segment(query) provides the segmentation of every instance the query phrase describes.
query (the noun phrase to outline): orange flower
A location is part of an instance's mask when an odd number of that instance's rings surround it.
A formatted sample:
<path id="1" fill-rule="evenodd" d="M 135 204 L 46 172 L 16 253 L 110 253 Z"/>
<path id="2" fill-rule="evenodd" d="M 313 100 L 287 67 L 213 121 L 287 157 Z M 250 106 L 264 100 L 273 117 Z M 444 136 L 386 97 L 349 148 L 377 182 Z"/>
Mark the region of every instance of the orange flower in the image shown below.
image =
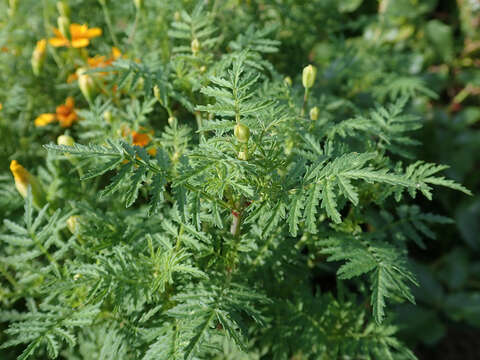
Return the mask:
<path id="1" fill-rule="evenodd" d="M 135 145 L 142 147 L 144 147 L 148 145 L 150 141 L 150 137 L 148 134 L 144 133 L 138 133 L 140 132 L 133 131 L 132 134 L 132 144 Z"/>
<path id="2" fill-rule="evenodd" d="M 112 47 L 112 49 L 111 56 L 108 58 L 105 56 L 96 55 L 96 56 L 88 58 L 87 62 L 90 68 L 105 67 L 111 65 L 114 61 L 122 56 L 122 55 L 121 51 L 117 48 L 116 47 Z"/>
<path id="3" fill-rule="evenodd" d="M 60 123 L 61 127 L 70 127 L 73 123 L 73 122 L 77 120 L 77 115 L 74 108 L 74 100 L 71 96 L 66 99 L 65 105 L 61 105 L 56 108 L 56 112 L 57 118 Z"/>
<path id="4" fill-rule="evenodd" d="M 42 127 L 54 122 L 59 121 L 61 127 L 70 127 L 78 118 L 74 108 L 74 99 L 68 96 L 64 104 L 57 106 L 55 114 L 51 113 L 45 113 L 38 116 L 35 120 L 35 126 Z"/>
<path id="5" fill-rule="evenodd" d="M 127 137 L 131 135 L 132 139 L 132 145 L 143 147 L 147 147 L 151 143 L 151 139 L 154 133 L 153 131 L 145 132 L 141 132 L 133 131 L 126 126 L 122 126 L 121 133 L 123 137 Z M 155 147 L 151 147 L 147 151 L 150 155 L 155 156 L 157 151 Z M 139 131 L 144 131 L 147 129 L 140 127 Z"/>
<path id="6" fill-rule="evenodd" d="M 89 29 L 87 25 L 83 25 L 72 23 L 69 28 L 71 37 L 71 41 L 62 34 L 59 29 L 54 28 L 53 30 L 56 37 L 48 39 L 50 44 L 55 47 L 64 47 L 62 46 L 77 48 L 82 48 L 88 46 L 91 38 L 97 37 L 102 34 L 102 30 L 99 28 L 91 28 Z"/>
<path id="7" fill-rule="evenodd" d="M 117 47 L 112 47 L 111 56 L 107 58 L 106 56 L 97 55 L 93 57 L 90 57 L 87 59 L 88 67 L 93 69 L 94 68 L 105 67 L 109 66 L 116 60 L 122 56 L 121 52 Z M 74 73 L 69 75 L 67 79 L 67 83 L 70 83 L 74 81 L 78 80 L 78 74 Z M 95 74 L 101 76 L 107 74 L 104 72 L 100 72 Z"/>

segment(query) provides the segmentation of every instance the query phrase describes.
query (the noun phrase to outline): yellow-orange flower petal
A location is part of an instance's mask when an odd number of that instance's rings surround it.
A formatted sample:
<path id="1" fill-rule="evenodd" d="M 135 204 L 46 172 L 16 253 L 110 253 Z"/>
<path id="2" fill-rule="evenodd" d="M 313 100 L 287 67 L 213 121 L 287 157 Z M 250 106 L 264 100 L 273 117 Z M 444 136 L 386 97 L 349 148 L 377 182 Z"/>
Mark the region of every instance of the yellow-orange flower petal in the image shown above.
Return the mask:
<path id="1" fill-rule="evenodd" d="M 69 46 L 69 42 L 68 39 L 64 38 L 57 37 L 55 38 L 50 38 L 49 41 L 50 45 L 55 46 L 53 47 L 58 47 Z"/>
<path id="2" fill-rule="evenodd" d="M 56 116 L 62 128 L 63 127 L 70 127 L 77 119 L 78 118 L 74 108 L 74 99 L 71 97 L 67 97 L 67 98 L 64 105 L 57 106 L 56 111 Z"/>
<path id="3" fill-rule="evenodd" d="M 90 42 L 89 39 L 100 36 L 102 34 L 102 30 L 99 28 L 93 28 L 89 29 L 87 25 L 83 24 L 83 25 L 72 23 L 69 28 L 70 29 L 71 41 L 64 36 L 58 29 L 54 28 L 53 30 L 55 37 L 49 39 L 49 43 L 53 46 L 57 47 L 64 46 L 78 48 L 80 48 L 88 46 Z"/>
<path id="4" fill-rule="evenodd" d="M 157 149 L 154 147 L 153 147 L 148 150 L 146 151 L 152 156 L 156 156 L 157 152 Z"/>
<path id="5" fill-rule="evenodd" d="M 10 165 L 10 169 L 14 177 L 16 187 L 19 192 L 24 198 L 27 196 L 27 192 L 28 186 L 30 183 L 30 173 L 21 165 L 15 160 L 12 160 Z"/>
<path id="6" fill-rule="evenodd" d="M 114 60 L 115 60 L 121 57 L 122 55 L 121 51 L 116 47 L 112 47 L 112 56 Z"/>
<path id="7" fill-rule="evenodd" d="M 132 141 L 133 145 L 137 145 L 138 146 L 143 147 L 149 144 L 150 140 L 150 136 L 147 134 L 143 133 L 139 133 L 135 131 L 133 131 L 132 134 Z"/>
<path id="8" fill-rule="evenodd" d="M 40 115 L 35 119 L 34 123 L 36 127 L 42 127 L 47 125 L 55 121 L 56 119 L 56 115 L 51 113 L 45 113 Z"/>
<path id="9" fill-rule="evenodd" d="M 85 36 L 88 38 L 92 38 L 97 37 L 102 35 L 102 29 L 98 28 L 90 28 L 92 29 L 88 29 L 85 33 Z"/>
<path id="10" fill-rule="evenodd" d="M 88 46 L 90 42 L 88 38 L 80 38 L 76 39 L 73 39 L 71 43 L 72 47 L 75 48 L 81 48 L 86 47 Z"/>

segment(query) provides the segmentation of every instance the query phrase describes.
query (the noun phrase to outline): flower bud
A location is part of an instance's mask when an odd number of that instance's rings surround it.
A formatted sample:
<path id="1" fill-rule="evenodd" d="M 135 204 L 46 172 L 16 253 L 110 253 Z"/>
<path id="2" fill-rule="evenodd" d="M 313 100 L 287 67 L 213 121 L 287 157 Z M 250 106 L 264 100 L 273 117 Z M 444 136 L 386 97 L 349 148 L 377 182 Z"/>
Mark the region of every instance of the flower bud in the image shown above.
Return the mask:
<path id="1" fill-rule="evenodd" d="M 57 22 L 58 28 L 61 34 L 66 38 L 70 38 L 69 30 L 70 24 L 70 20 L 65 16 L 59 16 L 57 20 Z"/>
<path id="2" fill-rule="evenodd" d="M 78 77 L 78 81 L 80 89 L 85 98 L 90 102 L 92 101 L 93 96 L 95 92 L 95 84 L 91 76 L 85 73 L 87 70 L 84 68 L 79 68 L 76 73 L 77 73 Z"/>
<path id="3" fill-rule="evenodd" d="M 103 116 L 104 120 L 108 123 L 112 123 L 113 117 L 113 116 L 110 110 L 106 110 L 103 114 Z"/>
<path id="4" fill-rule="evenodd" d="M 57 139 L 57 144 L 60 145 L 69 146 L 73 146 L 75 142 L 73 138 L 74 137 L 72 137 L 68 135 L 60 135 Z"/>
<path id="5" fill-rule="evenodd" d="M 35 176 L 31 174 L 21 165 L 15 160 L 11 160 L 10 169 L 14 177 L 16 189 L 21 195 L 24 199 L 27 195 L 29 185 L 31 188 L 33 202 L 37 207 L 41 207 L 46 203 L 44 191 L 40 183 Z"/>
<path id="6" fill-rule="evenodd" d="M 290 76 L 288 76 L 284 78 L 284 83 L 287 87 L 291 87 L 292 85 L 292 80 Z"/>
<path id="7" fill-rule="evenodd" d="M 181 19 L 181 15 L 179 11 L 176 11 L 174 14 L 174 21 L 179 22 Z"/>
<path id="8" fill-rule="evenodd" d="M 175 117 L 171 116 L 168 119 L 168 123 L 170 127 L 174 127 L 176 125 L 177 121 L 177 119 Z"/>
<path id="9" fill-rule="evenodd" d="M 46 52 L 46 43 L 47 45 L 46 39 L 42 39 L 37 42 L 37 43 L 32 55 L 31 62 L 33 73 L 37 76 L 39 75 L 43 66 L 45 58 Z"/>
<path id="10" fill-rule="evenodd" d="M 80 218 L 80 216 L 76 215 L 72 215 L 74 216 L 70 216 L 67 220 L 67 226 L 69 230 L 73 235 L 78 229 Z"/>
<path id="11" fill-rule="evenodd" d="M 238 154 L 238 159 L 241 160 L 245 161 L 248 160 L 248 155 L 246 151 L 240 151 Z"/>
<path id="12" fill-rule="evenodd" d="M 250 131 L 248 127 L 244 125 L 239 123 L 240 124 L 236 124 L 234 128 L 234 134 L 238 141 L 244 143 L 248 142 L 250 135 Z"/>
<path id="13" fill-rule="evenodd" d="M 191 50 L 193 54 L 194 55 L 195 55 L 199 52 L 200 48 L 200 43 L 198 39 L 196 38 L 194 38 L 191 43 Z"/>
<path id="14" fill-rule="evenodd" d="M 161 93 L 160 89 L 158 85 L 155 85 L 153 88 L 154 95 L 157 100 L 160 104 L 162 104 Z"/>
<path id="15" fill-rule="evenodd" d="M 18 0 L 9 0 L 9 6 L 8 10 L 9 16 L 14 16 L 16 12 L 18 5 Z"/>
<path id="16" fill-rule="evenodd" d="M 302 80 L 303 86 L 307 89 L 311 88 L 313 86 L 315 79 L 317 70 L 314 66 L 310 65 L 307 65 L 303 70 L 302 76 Z"/>
<path id="17" fill-rule="evenodd" d="M 310 109 L 310 111 L 309 116 L 310 114 L 310 118 L 312 121 L 316 121 L 318 119 L 319 115 L 319 110 L 317 106 L 316 106 Z"/>
<path id="18" fill-rule="evenodd" d="M 133 0 L 134 2 L 134 4 L 138 11 L 139 11 L 143 8 L 143 4 L 144 4 L 143 0 Z"/>
<path id="19" fill-rule="evenodd" d="M 70 9 L 66 2 L 64 1 L 59 1 L 56 3 L 57 9 L 58 11 L 61 16 L 68 18 L 70 18 Z"/>

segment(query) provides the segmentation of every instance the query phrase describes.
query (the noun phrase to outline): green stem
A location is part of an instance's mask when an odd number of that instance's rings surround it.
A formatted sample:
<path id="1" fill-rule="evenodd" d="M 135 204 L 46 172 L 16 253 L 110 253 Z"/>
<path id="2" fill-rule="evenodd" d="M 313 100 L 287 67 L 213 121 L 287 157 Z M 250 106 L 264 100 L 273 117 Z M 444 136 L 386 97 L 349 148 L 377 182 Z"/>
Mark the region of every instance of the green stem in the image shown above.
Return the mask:
<path id="1" fill-rule="evenodd" d="M 305 114 L 306 108 L 308 102 L 309 94 L 310 93 L 309 88 L 305 88 L 304 98 L 301 113 L 302 118 Z"/>
<path id="2" fill-rule="evenodd" d="M 54 259 L 43 245 L 38 240 L 35 234 L 33 233 L 30 234 L 30 235 L 35 244 L 45 256 L 49 261 L 52 266 L 53 264 L 54 269 L 58 276 L 60 276 L 59 266 L 55 259 Z"/>
<path id="3" fill-rule="evenodd" d="M 47 1 L 43 0 L 43 19 L 45 34 L 45 38 L 48 38 L 50 33 L 48 17 L 47 5 Z M 63 74 L 64 70 L 64 66 L 62 62 L 58 56 L 55 50 L 55 49 L 48 45 L 48 49 L 57 66 L 62 72 Z"/>
<path id="4" fill-rule="evenodd" d="M 132 31 L 129 37 L 128 42 L 130 44 L 132 43 L 135 37 L 139 19 L 140 17 L 140 10 L 137 9 L 135 17 L 135 19 Z"/>
<path id="5" fill-rule="evenodd" d="M 99 0 L 100 4 L 101 4 L 105 20 L 107 24 L 111 38 L 114 44 L 118 49 L 119 47 L 119 45 L 115 35 L 111 21 L 110 15 L 108 9 L 108 8 L 106 5 L 105 0 Z"/>
<path id="6" fill-rule="evenodd" d="M 1 265 L 0 263 L 0 273 L 8 280 L 15 290 L 17 290 L 18 286 L 18 284 L 16 280 L 9 274 L 7 270 L 2 263 Z"/>

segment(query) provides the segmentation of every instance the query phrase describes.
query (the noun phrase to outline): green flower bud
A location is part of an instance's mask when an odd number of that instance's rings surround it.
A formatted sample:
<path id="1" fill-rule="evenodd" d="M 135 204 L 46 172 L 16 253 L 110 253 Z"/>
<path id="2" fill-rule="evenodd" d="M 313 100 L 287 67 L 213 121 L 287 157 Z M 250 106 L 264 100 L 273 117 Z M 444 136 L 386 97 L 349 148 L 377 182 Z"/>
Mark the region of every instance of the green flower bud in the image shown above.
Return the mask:
<path id="1" fill-rule="evenodd" d="M 168 123 L 170 127 L 172 127 L 177 123 L 177 119 L 175 117 L 171 116 L 168 119 Z"/>
<path id="2" fill-rule="evenodd" d="M 57 139 L 57 144 L 60 145 L 69 146 L 73 146 L 75 142 L 73 138 L 74 137 L 72 137 L 68 135 L 60 135 Z"/>
<path id="3" fill-rule="evenodd" d="M 32 54 L 31 62 L 33 73 L 37 76 L 40 74 L 43 67 L 44 62 L 46 54 L 46 47 L 47 43 L 46 39 L 42 39 L 38 41 L 36 46 Z"/>
<path id="4" fill-rule="evenodd" d="M 14 16 L 16 12 L 18 5 L 18 0 L 9 0 L 9 6 L 8 10 L 9 16 Z"/>
<path id="5" fill-rule="evenodd" d="M 244 143 L 248 142 L 250 135 L 250 131 L 248 127 L 244 125 L 239 123 L 240 124 L 236 124 L 234 128 L 234 134 L 238 141 L 242 143 Z"/>
<path id="6" fill-rule="evenodd" d="M 138 11 L 142 9 L 144 4 L 143 0 L 133 0 L 136 8 L 137 8 Z"/>
<path id="7" fill-rule="evenodd" d="M 103 116 L 104 120 L 108 123 L 112 123 L 113 117 L 113 116 L 110 110 L 106 110 L 103 114 Z"/>
<path id="8" fill-rule="evenodd" d="M 86 68 L 80 68 L 77 70 L 78 80 L 79 86 L 81 91 L 84 96 L 88 101 L 92 101 L 93 96 L 96 89 L 96 87 L 94 81 L 90 75 L 84 73 L 87 71 Z"/>
<path id="9" fill-rule="evenodd" d="M 246 151 L 240 151 L 238 154 L 238 159 L 241 160 L 245 161 L 248 160 L 248 155 Z"/>
<path id="10" fill-rule="evenodd" d="M 163 105 L 163 103 L 160 89 L 158 85 L 155 85 L 153 89 L 154 95 L 158 102 Z"/>
<path id="11" fill-rule="evenodd" d="M 200 51 L 200 43 L 198 39 L 196 38 L 194 38 L 191 43 L 191 50 L 194 56 L 195 55 Z"/>
<path id="12" fill-rule="evenodd" d="M 284 78 L 284 83 L 287 87 L 291 87 L 292 85 L 292 80 L 290 76 L 288 76 Z"/>
<path id="13" fill-rule="evenodd" d="M 70 25 L 70 21 L 69 20 L 66 16 L 59 16 L 57 20 L 57 22 L 58 28 L 61 34 L 66 38 L 70 38 L 69 29 Z"/>
<path id="14" fill-rule="evenodd" d="M 67 220 L 67 226 L 69 230 L 73 235 L 78 229 L 80 218 L 80 216 L 76 215 L 72 215 L 74 216 L 70 216 Z"/>
<path id="15" fill-rule="evenodd" d="M 307 89 L 311 88 L 313 85 L 315 80 L 316 74 L 317 71 L 315 67 L 311 65 L 307 65 L 303 70 L 302 76 L 302 80 L 303 86 Z"/>
<path id="16" fill-rule="evenodd" d="M 70 17 L 70 9 L 66 2 L 64 1 L 59 1 L 56 3 L 57 9 L 58 11 L 61 16 L 68 18 Z"/>
<path id="17" fill-rule="evenodd" d="M 310 118 L 312 121 L 316 121 L 318 119 L 319 115 L 319 110 L 317 106 L 316 106 L 310 109 L 310 111 L 309 116 L 310 114 Z"/>

